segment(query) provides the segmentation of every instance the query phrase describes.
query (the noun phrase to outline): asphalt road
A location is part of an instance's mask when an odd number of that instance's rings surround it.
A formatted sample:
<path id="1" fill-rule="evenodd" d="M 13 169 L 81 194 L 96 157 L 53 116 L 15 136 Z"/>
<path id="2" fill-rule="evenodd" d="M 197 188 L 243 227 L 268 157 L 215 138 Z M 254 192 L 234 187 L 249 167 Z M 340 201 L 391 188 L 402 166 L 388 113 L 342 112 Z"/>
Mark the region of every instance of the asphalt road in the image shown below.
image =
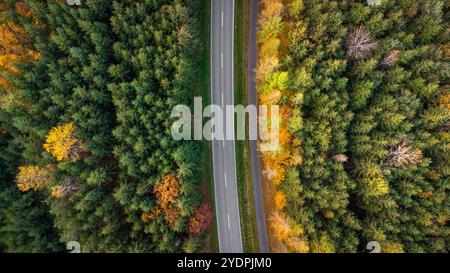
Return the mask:
<path id="1" fill-rule="evenodd" d="M 266 222 L 265 217 L 263 194 L 261 172 L 261 164 L 258 150 L 257 149 L 257 141 L 250 141 L 250 152 L 252 175 L 252 184 L 255 210 L 257 225 L 257 229 L 259 242 L 260 252 L 265 253 L 269 253 L 269 247 Z M 248 88 L 248 104 L 258 105 L 256 89 L 255 72 L 257 57 L 257 51 L 256 36 L 259 5 L 259 0 L 250 0 L 249 28 L 248 61 L 248 65 L 247 70 L 248 80 L 247 84 Z"/>
<path id="2" fill-rule="evenodd" d="M 221 253 L 242 253 L 243 251 L 241 232 L 236 173 L 236 165 L 235 144 L 234 140 L 212 140 L 214 184 L 219 247 Z M 234 105 L 234 4 L 234 0 L 211 0 L 211 103 L 220 106 L 225 110 L 225 105 Z M 229 128 L 225 127 L 225 134 L 229 129 L 234 133 L 234 125 Z"/>

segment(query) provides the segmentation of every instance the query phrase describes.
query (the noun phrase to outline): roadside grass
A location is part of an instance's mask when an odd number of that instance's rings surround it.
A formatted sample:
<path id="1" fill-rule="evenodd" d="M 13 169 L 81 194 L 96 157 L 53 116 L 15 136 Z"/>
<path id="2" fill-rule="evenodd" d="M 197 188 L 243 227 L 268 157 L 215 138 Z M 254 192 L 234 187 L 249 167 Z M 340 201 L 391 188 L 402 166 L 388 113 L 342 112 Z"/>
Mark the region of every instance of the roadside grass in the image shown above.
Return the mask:
<path id="1" fill-rule="evenodd" d="M 251 163 L 249 150 L 249 141 L 243 140 L 236 142 L 237 184 L 238 182 L 239 202 L 243 247 L 244 252 L 249 253 L 255 253 L 259 252 L 259 245 L 258 241 L 256 217 L 255 213 L 252 186 Z M 235 3 L 235 64 L 235 104 L 247 105 L 247 57 L 248 31 L 249 9 L 249 0 L 236 0 Z"/>
<path id="2" fill-rule="evenodd" d="M 202 96 L 204 106 L 209 105 L 210 99 L 210 15 L 210 0 L 196 0 L 194 4 L 194 10 L 197 14 L 199 29 L 199 42 L 201 49 L 198 71 L 198 78 L 193 89 L 193 96 Z M 212 168 L 212 151 L 211 142 L 207 140 L 202 140 L 202 171 L 201 190 L 203 191 L 204 195 L 210 203 L 214 213 L 214 217 L 212 223 L 206 236 L 204 245 L 200 252 L 206 253 L 213 252 L 219 252 L 218 236 L 217 231 L 217 223 L 215 213 L 215 201 Z"/>

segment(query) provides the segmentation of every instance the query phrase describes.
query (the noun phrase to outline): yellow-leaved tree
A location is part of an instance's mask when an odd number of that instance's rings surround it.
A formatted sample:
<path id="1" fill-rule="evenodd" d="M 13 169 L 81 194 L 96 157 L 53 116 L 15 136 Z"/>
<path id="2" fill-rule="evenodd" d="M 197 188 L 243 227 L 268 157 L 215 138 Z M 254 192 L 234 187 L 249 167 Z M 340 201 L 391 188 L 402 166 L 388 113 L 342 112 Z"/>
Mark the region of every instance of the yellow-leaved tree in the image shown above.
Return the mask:
<path id="1" fill-rule="evenodd" d="M 404 250 L 402 245 L 398 243 L 394 242 L 393 242 L 386 241 L 381 243 L 381 249 L 383 253 L 404 253 Z"/>
<path id="2" fill-rule="evenodd" d="M 327 234 L 321 234 L 317 239 L 311 240 L 310 244 L 312 253 L 335 253 L 335 247 L 331 240 Z"/>
<path id="3" fill-rule="evenodd" d="M 53 166 L 49 165 L 43 168 L 35 166 L 20 166 L 19 171 L 16 177 L 17 187 L 18 185 L 19 190 L 24 192 L 27 191 L 32 190 L 36 191 L 41 189 L 47 186 L 51 182 L 53 171 Z"/>
<path id="4" fill-rule="evenodd" d="M 276 207 L 278 210 L 282 210 L 285 207 L 286 203 L 286 198 L 283 192 L 279 191 L 275 194 L 275 203 Z"/>
<path id="5" fill-rule="evenodd" d="M 75 135 L 76 129 L 73 123 L 69 122 L 56 127 L 52 128 L 48 134 L 44 146 L 45 150 L 51 154 L 59 161 L 66 160 L 70 160 L 74 162 L 80 159 L 83 152 L 82 143 Z"/>

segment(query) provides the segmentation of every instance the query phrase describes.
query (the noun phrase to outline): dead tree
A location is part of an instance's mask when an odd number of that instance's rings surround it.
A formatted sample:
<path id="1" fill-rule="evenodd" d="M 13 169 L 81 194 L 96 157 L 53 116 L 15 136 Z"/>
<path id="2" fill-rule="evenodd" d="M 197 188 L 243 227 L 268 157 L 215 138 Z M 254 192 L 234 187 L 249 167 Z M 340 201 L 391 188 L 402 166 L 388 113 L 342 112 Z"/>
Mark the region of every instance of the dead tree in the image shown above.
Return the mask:
<path id="1" fill-rule="evenodd" d="M 397 62 L 400 56 L 400 51 L 398 50 L 393 50 L 386 54 L 382 60 L 381 59 L 380 66 L 383 68 L 388 68 L 394 66 Z"/>
<path id="2" fill-rule="evenodd" d="M 335 161 L 339 163 L 344 163 L 348 161 L 348 156 L 347 156 L 344 154 L 338 154 L 334 156 L 333 157 L 334 161 Z"/>
<path id="3" fill-rule="evenodd" d="M 362 25 L 351 32 L 347 40 L 346 46 L 347 52 L 346 50 L 346 55 L 349 60 L 359 60 L 369 58 L 372 54 L 373 50 L 377 48 L 377 42 L 373 38 L 370 32 L 366 30 Z"/>
<path id="4" fill-rule="evenodd" d="M 52 196 L 53 196 L 57 198 L 67 197 L 71 196 L 77 192 L 80 187 L 79 183 L 76 180 L 76 179 L 70 176 L 66 176 L 63 181 L 61 185 L 58 185 L 52 188 Z"/>
<path id="5" fill-rule="evenodd" d="M 411 146 L 411 142 L 406 139 L 402 139 L 398 144 L 390 148 L 387 160 L 388 165 L 398 168 L 406 168 L 408 165 L 420 163 L 421 161 L 422 154 L 419 149 L 415 149 Z"/>

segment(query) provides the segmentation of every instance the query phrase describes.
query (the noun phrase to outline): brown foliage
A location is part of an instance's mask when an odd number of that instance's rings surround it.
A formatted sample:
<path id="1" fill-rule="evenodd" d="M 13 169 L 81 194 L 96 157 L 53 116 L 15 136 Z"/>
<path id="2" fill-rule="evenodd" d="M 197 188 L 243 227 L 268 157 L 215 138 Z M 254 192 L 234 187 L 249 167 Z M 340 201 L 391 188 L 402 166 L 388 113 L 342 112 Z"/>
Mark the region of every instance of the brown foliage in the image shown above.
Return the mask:
<path id="1" fill-rule="evenodd" d="M 388 68 L 394 66 L 397 62 L 400 56 L 400 51 L 398 50 L 392 50 L 384 56 L 380 63 L 380 66 L 386 68 Z"/>
<path id="2" fill-rule="evenodd" d="M 333 211 L 329 210 L 325 210 L 322 212 L 323 216 L 327 219 L 331 219 L 334 218 L 334 214 L 335 215 Z"/>

